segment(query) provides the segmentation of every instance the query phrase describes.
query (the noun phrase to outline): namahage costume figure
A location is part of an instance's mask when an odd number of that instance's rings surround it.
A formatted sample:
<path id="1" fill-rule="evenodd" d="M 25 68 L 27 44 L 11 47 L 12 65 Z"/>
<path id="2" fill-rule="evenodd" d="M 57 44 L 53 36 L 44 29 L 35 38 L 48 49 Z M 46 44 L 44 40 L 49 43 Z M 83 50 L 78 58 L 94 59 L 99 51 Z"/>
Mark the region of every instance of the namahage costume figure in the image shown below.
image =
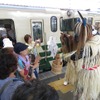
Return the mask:
<path id="1" fill-rule="evenodd" d="M 77 76 L 76 71 L 76 69 L 74 63 L 71 59 L 71 57 L 76 51 L 77 39 L 75 39 L 72 35 L 61 33 L 60 39 L 62 44 L 61 52 L 62 50 L 64 60 L 67 62 L 66 69 L 66 71 L 64 81 L 64 85 L 67 85 L 69 83 L 74 85 L 76 81 Z"/>
<path id="2" fill-rule="evenodd" d="M 67 55 L 66 57 L 68 58 L 67 62 L 67 68 L 65 76 L 65 81 L 74 85 L 75 85 L 75 90 L 74 95 L 76 96 L 75 100 L 100 100 L 100 35 L 97 34 L 93 35 L 92 32 L 92 26 L 86 23 L 86 21 L 82 16 L 80 12 L 78 11 L 79 14 L 82 20 L 82 22 L 78 22 L 75 26 L 75 31 L 74 31 L 77 38 L 76 41 L 76 45 L 75 43 L 75 36 L 73 41 L 74 41 L 73 45 L 77 46 L 76 47 L 76 48 L 72 50 L 73 52 L 67 51 L 66 52 L 70 54 L 69 57 L 67 53 Z M 61 39 L 62 44 L 65 43 L 68 45 L 68 41 L 64 41 Z M 62 48 L 64 48 L 63 46 Z M 66 49 L 68 49 L 67 47 Z M 64 51 L 63 49 L 62 51 Z M 74 54 L 72 53 L 74 52 Z"/>
<path id="3" fill-rule="evenodd" d="M 80 54 L 80 50 L 82 49 L 81 60 L 81 62 L 78 61 L 76 64 L 76 65 L 79 69 L 80 66 L 80 70 L 79 70 L 77 78 L 76 93 L 78 96 L 76 100 L 100 100 L 100 96 L 99 98 L 100 92 L 100 35 L 97 35 L 99 34 L 93 36 L 92 33 L 92 26 L 86 23 L 86 21 L 82 16 L 80 13 L 81 12 L 78 12 L 81 18 L 82 18 L 82 22 L 76 24 L 75 29 L 75 33 L 77 33 L 79 37 L 79 40 L 77 48 L 77 58 L 76 58 L 77 60 Z"/>

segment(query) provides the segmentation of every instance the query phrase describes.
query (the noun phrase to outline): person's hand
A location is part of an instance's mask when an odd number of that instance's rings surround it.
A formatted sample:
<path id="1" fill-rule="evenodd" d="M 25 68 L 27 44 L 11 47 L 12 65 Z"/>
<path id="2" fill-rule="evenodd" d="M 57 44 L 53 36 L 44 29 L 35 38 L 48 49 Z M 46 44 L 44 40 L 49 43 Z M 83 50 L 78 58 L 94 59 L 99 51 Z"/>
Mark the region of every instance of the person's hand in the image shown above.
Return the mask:
<path id="1" fill-rule="evenodd" d="M 37 39 L 39 40 L 35 40 L 34 48 L 36 45 L 37 47 L 40 46 L 41 43 L 41 39 Z"/>
<path id="2" fill-rule="evenodd" d="M 62 52 L 62 48 L 61 48 L 59 49 L 58 49 L 57 53 Z"/>
<path id="3" fill-rule="evenodd" d="M 29 65 L 33 68 L 32 69 L 38 68 L 36 67 L 39 67 L 39 63 L 34 63 L 34 65 Z"/>
<path id="4" fill-rule="evenodd" d="M 40 55 L 39 57 L 38 55 L 35 59 L 35 63 L 39 63 L 41 59 Z"/>
<path id="5" fill-rule="evenodd" d="M 38 40 L 35 40 L 36 45 L 37 43 L 41 43 L 41 39 L 36 39 Z"/>

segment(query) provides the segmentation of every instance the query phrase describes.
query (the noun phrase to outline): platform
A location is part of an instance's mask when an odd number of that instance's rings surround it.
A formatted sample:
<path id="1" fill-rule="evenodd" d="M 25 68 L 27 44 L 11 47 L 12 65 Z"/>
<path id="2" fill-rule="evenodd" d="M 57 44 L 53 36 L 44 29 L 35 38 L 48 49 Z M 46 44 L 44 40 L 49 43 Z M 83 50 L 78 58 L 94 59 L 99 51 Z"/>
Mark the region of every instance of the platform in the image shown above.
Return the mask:
<path id="1" fill-rule="evenodd" d="M 74 86 L 73 86 L 70 84 L 69 84 L 66 86 L 63 85 L 64 78 L 65 72 L 65 68 L 64 66 L 62 73 L 58 75 L 56 75 L 50 71 L 43 73 L 39 74 L 40 78 L 40 80 L 46 83 L 47 84 L 48 84 L 56 89 L 59 95 L 59 97 L 60 99 L 58 100 L 73 100 L 73 92 L 72 91 L 74 90 Z"/>
<path id="2" fill-rule="evenodd" d="M 63 85 L 64 79 L 59 79 L 61 80 L 57 80 L 53 82 L 50 82 L 49 85 L 53 87 L 57 90 L 61 91 L 62 93 L 66 93 L 70 91 L 73 91 L 74 90 L 74 86 L 70 84 L 66 85 L 67 86 Z"/>

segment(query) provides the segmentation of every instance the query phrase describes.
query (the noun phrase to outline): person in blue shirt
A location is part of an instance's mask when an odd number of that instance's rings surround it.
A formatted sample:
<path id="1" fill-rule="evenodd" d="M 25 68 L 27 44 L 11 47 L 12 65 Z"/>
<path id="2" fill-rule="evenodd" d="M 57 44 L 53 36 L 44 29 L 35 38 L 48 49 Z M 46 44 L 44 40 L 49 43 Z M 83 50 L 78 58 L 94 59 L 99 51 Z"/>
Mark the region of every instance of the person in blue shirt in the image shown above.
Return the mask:
<path id="1" fill-rule="evenodd" d="M 16 56 L 12 53 L 1 53 L 0 56 L 0 100 L 11 100 L 12 96 L 14 92 L 17 87 L 18 86 L 24 83 L 24 82 L 21 81 L 15 77 L 14 73 L 16 72 L 17 66 L 17 60 Z"/>
<path id="2" fill-rule="evenodd" d="M 24 80 L 31 80 L 35 79 L 35 77 L 34 73 L 31 73 L 31 75 L 29 75 L 29 71 L 31 66 L 33 70 L 38 66 L 39 66 L 39 62 L 37 62 L 33 65 L 31 64 L 29 59 L 28 52 L 28 46 L 23 43 L 19 42 L 14 45 L 14 50 L 18 57 L 18 62 L 17 75 L 16 76 L 21 79 Z"/>

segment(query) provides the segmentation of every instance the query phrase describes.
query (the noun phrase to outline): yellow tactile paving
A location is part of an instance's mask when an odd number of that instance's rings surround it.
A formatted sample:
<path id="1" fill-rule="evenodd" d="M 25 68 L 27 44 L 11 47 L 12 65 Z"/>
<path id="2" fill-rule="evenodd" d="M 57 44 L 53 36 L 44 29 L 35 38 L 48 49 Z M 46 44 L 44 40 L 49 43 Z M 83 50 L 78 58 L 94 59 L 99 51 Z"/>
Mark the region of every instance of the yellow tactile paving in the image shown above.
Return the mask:
<path id="1" fill-rule="evenodd" d="M 69 84 L 65 86 L 63 85 L 64 79 L 62 79 L 49 83 L 49 85 L 53 87 L 57 90 L 61 91 L 62 93 L 66 93 L 66 92 L 74 90 L 74 86 L 70 84 Z"/>
<path id="2" fill-rule="evenodd" d="M 69 91 L 73 91 L 74 90 L 74 86 L 70 84 L 66 85 L 68 86 L 64 86 L 64 85 L 60 87 L 60 91 L 63 93 L 65 93 Z"/>
<path id="3" fill-rule="evenodd" d="M 51 82 L 53 83 L 48 84 L 53 87 L 57 90 L 59 90 L 59 87 L 55 84 L 57 83 Z"/>

